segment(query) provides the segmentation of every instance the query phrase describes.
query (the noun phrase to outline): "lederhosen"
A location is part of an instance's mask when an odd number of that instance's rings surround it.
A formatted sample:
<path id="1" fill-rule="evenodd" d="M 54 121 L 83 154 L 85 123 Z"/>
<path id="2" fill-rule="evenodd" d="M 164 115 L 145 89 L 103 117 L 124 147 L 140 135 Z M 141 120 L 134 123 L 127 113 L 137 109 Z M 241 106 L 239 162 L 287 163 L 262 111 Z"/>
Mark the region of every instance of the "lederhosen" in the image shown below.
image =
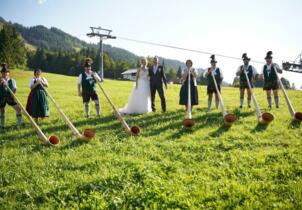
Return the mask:
<path id="1" fill-rule="evenodd" d="M 89 77 L 88 78 L 85 72 L 83 72 L 82 75 L 82 94 L 83 102 L 85 103 L 90 101 L 90 97 L 92 101 L 93 100 L 98 100 L 98 96 L 96 92 L 96 81 L 93 76 Z"/>
<path id="2" fill-rule="evenodd" d="M 14 100 L 9 91 L 5 88 L 3 84 L 0 84 L 0 108 L 4 108 L 6 105 L 7 104 L 11 106 L 15 106 L 17 104 Z M 10 78 L 7 82 L 9 87 L 12 91 L 14 91 L 13 80 Z"/>
<path id="3" fill-rule="evenodd" d="M 275 90 L 279 88 L 277 76 L 276 71 L 273 69 L 275 68 L 272 63 L 271 69 L 269 75 L 267 69 L 267 65 L 264 65 L 263 69 L 264 81 L 264 85 L 263 90 Z"/>
<path id="4" fill-rule="evenodd" d="M 215 84 L 213 78 L 211 74 L 210 73 L 207 77 L 207 94 L 217 93 L 216 90 Z M 217 73 L 214 75 L 217 85 L 219 92 L 221 92 L 221 86 L 220 88 L 221 79 L 221 75 L 219 67 L 218 69 L 217 67 L 215 71 Z M 208 68 L 208 71 L 212 70 L 210 69 L 212 68 Z"/>
<path id="5" fill-rule="evenodd" d="M 243 64 L 240 68 L 242 72 L 240 74 L 240 89 L 250 88 L 248 86 L 248 84 L 245 74 L 243 70 Z M 252 83 L 253 75 L 253 69 L 251 65 L 249 65 L 247 71 L 247 75 L 251 86 L 253 89 L 253 81 Z"/>

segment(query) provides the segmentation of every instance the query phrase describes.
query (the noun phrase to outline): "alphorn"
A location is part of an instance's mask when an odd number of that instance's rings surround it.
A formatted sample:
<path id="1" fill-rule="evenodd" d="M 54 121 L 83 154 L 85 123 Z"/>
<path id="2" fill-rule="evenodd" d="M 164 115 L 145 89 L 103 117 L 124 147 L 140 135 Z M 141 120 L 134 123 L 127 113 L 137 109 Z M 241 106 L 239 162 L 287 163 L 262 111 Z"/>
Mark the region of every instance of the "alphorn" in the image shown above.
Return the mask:
<path id="1" fill-rule="evenodd" d="M 279 77 L 275 66 L 273 64 L 274 68 L 273 68 L 276 74 L 277 78 L 282 90 L 284 96 L 289 110 L 291 115 L 293 119 L 298 121 L 302 121 L 302 113 L 300 112 L 295 112 L 295 111 L 286 92 L 283 84 Z"/>
<path id="2" fill-rule="evenodd" d="M 273 121 L 274 118 L 272 114 L 268 113 L 269 112 L 262 113 L 260 109 L 255 96 L 254 95 L 253 90 L 250 83 L 247 73 L 245 69 L 243 69 L 248 85 L 249 89 L 250 90 L 252 99 L 257 113 L 257 118 L 259 123 L 262 124 L 268 124 L 272 121 Z"/>
<path id="3" fill-rule="evenodd" d="M 48 139 L 37 124 L 29 114 L 18 99 L 10 88 L 6 85 L 7 90 L 9 91 L 11 95 L 14 99 L 15 101 L 18 105 L 29 120 L 31 124 L 36 131 L 41 140 L 46 144 L 49 145 L 53 146 L 59 144 L 60 142 L 60 138 L 55 135 L 51 135 Z"/>
<path id="4" fill-rule="evenodd" d="M 227 113 L 225 108 L 224 105 L 221 94 L 220 94 L 216 80 L 214 76 L 213 72 L 212 70 L 211 75 L 212 77 L 215 85 L 216 91 L 219 101 L 222 111 L 225 124 L 229 126 L 231 126 L 236 120 L 236 116 L 233 114 L 229 114 Z"/>
<path id="5" fill-rule="evenodd" d="M 97 73 L 93 72 L 93 76 L 97 82 L 97 83 L 101 90 L 111 107 L 115 115 L 120 122 L 122 126 L 126 132 L 127 133 L 131 135 L 139 135 L 140 131 L 140 128 L 136 125 L 135 125 L 130 128 L 126 122 L 122 117 L 120 113 L 118 111 L 105 92 L 101 84 L 101 80 Z"/>
<path id="6" fill-rule="evenodd" d="M 71 130 L 73 134 L 74 135 L 78 138 L 85 141 L 90 141 L 95 135 L 95 131 L 94 133 L 93 129 L 88 128 L 84 129 L 83 133 L 82 135 L 69 119 L 65 114 L 59 105 L 49 93 L 44 86 L 40 83 L 40 84 L 51 100 L 62 117 L 67 125 L 68 125 Z"/>
<path id="7" fill-rule="evenodd" d="M 184 128 L 189 129 L 191 129 L 195 124 L 196 123 L 192 120 L 191 99 L 191 75 L 189 69 L 188 72 L 189 70 L 188 77 L 188 92 L 187 107 L 185 119 L 183 120 L 183 124 Z"/>

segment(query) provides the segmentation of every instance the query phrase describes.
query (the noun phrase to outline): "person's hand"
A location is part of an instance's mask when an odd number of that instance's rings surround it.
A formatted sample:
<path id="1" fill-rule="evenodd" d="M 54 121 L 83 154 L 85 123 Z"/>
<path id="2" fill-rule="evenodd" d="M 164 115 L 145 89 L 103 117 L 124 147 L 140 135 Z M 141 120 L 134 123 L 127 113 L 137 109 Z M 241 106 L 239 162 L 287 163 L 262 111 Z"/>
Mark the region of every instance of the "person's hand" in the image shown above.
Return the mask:
<path id="1" fill-rule="evenodd" d="M 169 86 L 165 85 L 166 90 L 169 88 L 167 87 Z"/>
<path id="2" fill-rule="evenodd" d="M 78 96 L 82 96 L 82 92 L 80 91 L 78 91 Z"/>
<path id="3" fill-rule="evenodd" d="M 7 87 L 8 86 L 7 81 L 6 81 L 3 79 L 1 79 L 1 84 L 2 82 L 3 86 Z"/>

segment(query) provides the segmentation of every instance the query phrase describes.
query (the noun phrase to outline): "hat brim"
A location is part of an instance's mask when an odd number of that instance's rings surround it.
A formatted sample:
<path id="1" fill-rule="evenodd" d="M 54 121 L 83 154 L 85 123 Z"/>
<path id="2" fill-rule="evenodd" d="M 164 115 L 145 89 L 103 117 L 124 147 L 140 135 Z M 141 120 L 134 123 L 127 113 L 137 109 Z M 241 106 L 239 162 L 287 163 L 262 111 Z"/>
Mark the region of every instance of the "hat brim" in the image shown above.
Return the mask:
<path id="1" fill-rule="evenodd" d="M 274 57 L 270 56 L 267 56 L 263 59 L 272 59 Z"/>
<path id="2" fill-rule="evenodd" d="M 244 58 L 242 59 L 243 61 L 246 60 L 250 61 L 252 59 L 248 58 Z"/>
<path id="3" fill-rule="evenodd" d="M 217 61 L 215 60 L 211 60 L 210 63 L 217 63 Z"/>

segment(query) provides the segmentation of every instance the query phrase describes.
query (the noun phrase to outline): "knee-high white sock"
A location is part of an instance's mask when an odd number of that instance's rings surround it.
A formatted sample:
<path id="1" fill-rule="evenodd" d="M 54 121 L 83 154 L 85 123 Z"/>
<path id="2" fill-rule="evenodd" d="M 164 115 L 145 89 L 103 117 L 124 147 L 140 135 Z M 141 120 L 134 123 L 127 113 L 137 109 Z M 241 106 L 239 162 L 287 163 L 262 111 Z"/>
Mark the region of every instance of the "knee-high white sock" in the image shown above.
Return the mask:
<path id="1" fill-rule="evenodd" d="M 219 100 L 215 100 L 216 109 L 218 109 L 219 105 Z"/>
<path id="2" fill-rule="evenodd" d="M 267 100 L 270 108 L 272 105 L 272 100 L 271 96 L 269 96 L 268 95 Z"/>
<path id="3" fill-rule="evenodd" d="M 99 103 L 95 103 L 95 107 L 97 115 L 100 115 L 100 104 Z"/>
<path id="4" fill-rule="evenodd" d="M 16 115 L 17 121 L 17 125 L 20 126 L 21 126 L 22 122 L 22 114 L 21 113 L 17 113 Z"/>
<path id="5" fill-rule="evenodd" d="M 244 98 L 245 97 L 240 97 L 240 106 L 242 107 L 243 106 Z"/>
<path id="6" fill-rule="evenodd" d="M 208 111 L 212 110 L 211 109 L 212 104 L 212 100 L 209 99 L 208 102 Z"/>
<path id="7" fill-rule="evenodd" d="M 274 96 L 274 98 L 275 104 L 278 109 L 279 106 L 279 96 Z"/>
<path id="8" fill-rule="evenodd" d="M 89 117 L 90 113 L 90 107 L 88 103 L 86 103 L 85 106 L 86 117 Z"/>

